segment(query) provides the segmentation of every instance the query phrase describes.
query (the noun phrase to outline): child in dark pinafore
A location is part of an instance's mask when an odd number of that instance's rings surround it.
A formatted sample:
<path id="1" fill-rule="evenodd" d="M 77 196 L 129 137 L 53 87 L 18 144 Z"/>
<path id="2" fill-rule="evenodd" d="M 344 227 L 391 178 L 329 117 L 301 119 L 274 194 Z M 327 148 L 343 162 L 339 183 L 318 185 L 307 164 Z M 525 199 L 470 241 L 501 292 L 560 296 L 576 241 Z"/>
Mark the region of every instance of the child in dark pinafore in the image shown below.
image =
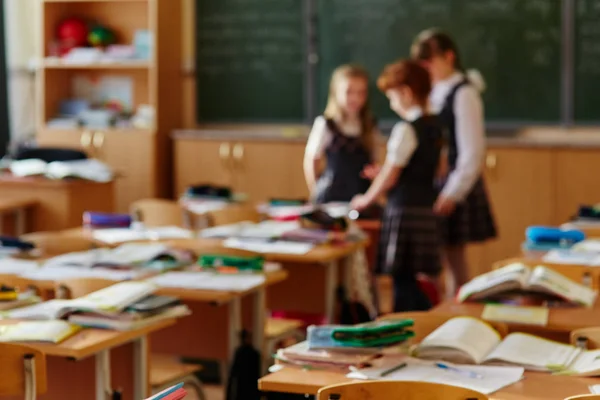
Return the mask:
<path id="1" fill-rule="evenodd" d="M 453 280 L 446 283 L 447 295 L 453 297 L 457 289 L 469 279 L 466 258 L 466 244 L 476 242 L 482 242 L 495 237 L 497 233 L 482 174 L 485 152 L 485 134 L 483 104 L 480 93 L 485 85 L 480 75 L 474 73 L 467 76 L 463 73 L 457 46 L 450 36 L 438 30 L 432 29 L 420 33 L 411 49 L 412 57 L 429 70 L 433 81 L 430 103 L 434 112 L 438 113 L 448 130 L 447 174 L 442 179 L 441 191 L 433 209 L 443 217 L 444 254 L 450 270 L 448 277 Z"/>
<path id="2" fill-rule="evenodd" d="M 378 266 L 379 272 L 392 275 L 394 282 L 394 311 L 426 310 L 432 307 L 429 299 L 418 284 L 417 274 L 426 274 L 436 283 L 442 268 L 441 257 L 442 245 L 438 218 L 432 209 L 437 196 L 434 182 L 440 167 L 440 156 L 443 145 L 443 126 L 437 117 L 429 113 L 427 105 L 431 87 L 431 81 L 428 71 L 414 61 L 401 61 L 386 67 L 378 81 L 378 86 L 390 100 L 390 107 L 406 121 L 395 124 L 388 142 L 385 162 L 380 170 L 373 168 L 364 171 L 374 179 L 367 192 L 354 198 L 351 203 L 351 207 L 359 211 L 371 205 L 383 194 L 387 192 L 387 201 L 382 223 Z"/>
<path id="3" fill-rule="evenodd" d="M 316 118 L 307 143 L 304 160 L 304 168 L 305 178 L 313 201 L 319 204 L 331 202 L 349 202 L 357 194 L 363 193 L 368 189 L 370 181 L 361 175 L 364 168 L 374 161 L 374 157 L 377 128 L 368 106 L 368 75 L 361 67 L 345 65 L 336 69 L 332 76 L 327 105 L 323 115 Z M 319 168 L 324 160 L 326 164 L 325 169 L 319 174 Z"/>

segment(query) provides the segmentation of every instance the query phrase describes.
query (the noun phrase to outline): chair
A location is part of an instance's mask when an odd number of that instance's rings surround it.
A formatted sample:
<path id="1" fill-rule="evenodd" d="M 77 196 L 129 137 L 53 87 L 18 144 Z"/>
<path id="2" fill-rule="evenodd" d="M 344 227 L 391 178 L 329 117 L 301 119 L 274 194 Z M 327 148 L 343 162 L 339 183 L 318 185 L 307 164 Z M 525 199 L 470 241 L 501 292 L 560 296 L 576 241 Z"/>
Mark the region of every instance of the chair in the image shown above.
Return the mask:
<path id="1" fill-rule="evenodd" d="M 244 221 L 257 222 L 261 221 L 261 215 L 253 206 L 247 205 L 233 205 L 222 209 L 209 212 L 205 214 L 209 227 L 232 224 Z"/>
<path id="2" fill-rule="evenodd" d="M 169 355 L 152 354 L 150 357 L 150 375 L 149 380 L 153 395 L 163 390 L 176 384 L 182 382 L 186 385 L 192 387 L 196 391 L 198 400 L 206 400 L 202 384 L 199 379 L 194 374 L 201 370 L 201 366 L 192 364 L 181 363 L 177 358 Z"/>
<path id="3" fill-rule="evenodd" d="M 600 400 L 600 395 L 598 394 L 586 394 L 582 395 L 578 395 L 569 397 L 564 400 Z"/>
<path id="4" fill-rule="evenodd" d="M 205 400 L 206 398 L 201 384 L 194 374 L 201 368 L 197 366 L 181 363 L 175 357 L 151 354 L 150 357 L 150 382 L 153 392 L 157 393 L 179 382 L 184 382 L 194 388 L 198 395 L 198 400 Z M 64 299 L 77 298 L 115 284 L 113 281 L 97 278 L 76 278 L 57 282 L 56 287 L 57 298 Z"/>
<path id="5" fill-rule="evenodd" d="M 37 398 L 37 395 L 45 393 L 47 389 L 46 364 L 45 356 L 41 351 L 22 345 L 10 343 L 0 343 L 0 365 L 2 365 L 2 372 L 0 375 L 0 397 L 11 396 L 22 396 L 26 400 L 32 400 Z"/>
<path id="6" fill-rule="evenodd" d="M 457 317 L 456 315 L 443 314 L 434 312 L 408 312 L 389 314 L 379 318 L 379 320 L 398 319 L 411 319 L 414 321 L 414 325 L 411 329 L 415 334 L 413 339 L 415 342 L 419 342 L 448 320 Z M 486 322 L 491 326 L 499 333 L 501 337 L 505 337 L 508 333 L 508 329 L 507 324 L 495 322 Z"/>
<path id="7" fill-rule="evenodd" d="M 34 243 L 36 247 L 41 251 L 43 255 L 58 255 L 73 252 L 84 251 L 92 249 L 96 247 L 94 241 L 80 234 L 65 232 L 56 232 L 48 231 L 46 232 L 35 232 L 20 236 L 20 239 Z"/>
<path id="8" fill-rule="evenodd" d="M 191 213 L 183 208 L 178 202 L 170 200 L 160 199 L 142 199 L 131 204 L 131 214 L 146 226 L 149 227 L 172 226 L 187 227 L 185 228 L 195 229 L 194 219 Z"/>
<path id="9" fill-rule="evenodd" d="M 48 163 L 56 161 L 67 161 L 84 160 L 88 158 L 86 153 L 76 149 L 62 148 L 41 147 L 37 148 L 25 148 L 18 151 L 14 158 L 15 160 L 40 159 Z"/>
<path id="10" fill-rule="evenodd" d="M 433 383 L 419 382 L 379 381 L 369 381 L 365 382 L 353 382 L 329 386 L 319 389 L 316 400 L 390 400 L 488 400 L 487 396 L 481 393 L 468 389 L 447 385 Z"/>
<path id="11" fill-rule="evenodd" d="M 78 298 L 113 285 L 117 282 L 99 278 L 72 278 L 74 279 L 69 279 L 57 281 L 55 285 L 56 297 L 60 299 L 69 299 Z"/>

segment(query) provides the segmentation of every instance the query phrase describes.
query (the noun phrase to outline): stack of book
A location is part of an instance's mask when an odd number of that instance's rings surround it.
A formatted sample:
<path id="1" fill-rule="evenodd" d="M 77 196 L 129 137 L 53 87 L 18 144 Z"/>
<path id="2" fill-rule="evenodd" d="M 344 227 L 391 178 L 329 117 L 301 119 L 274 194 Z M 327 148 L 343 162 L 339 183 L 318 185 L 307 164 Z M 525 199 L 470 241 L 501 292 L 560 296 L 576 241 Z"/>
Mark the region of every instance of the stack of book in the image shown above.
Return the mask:
<path id="1" fill-rule="evenodd" d="M 285 349 L 280 349 L 275 356 L 277 364 L 295 366 L 308 369 L 318 369 L 344 371 L 368 367 L 372 361 L 385 355 L 395 354 L 404 350 L 401 345 L 415 334 L 408 329 L 413 326 L 413 321 L 409 319 L 380 321 L 352 326 L 330 325 L 309 327 L 307 340 Z"/>
<path id="2" fill-rule="evenodd" d="M 180 400 L 186 398 L 187 392 L 184 387 L 183 382 L 168 388 L 154 395 L 146 400 Z"/>
<path id="3" fill-rule="evenodd" d="M 4 285 L 0 285 L 0 311 L 12 309 L 28 305 L 34 304 L 40 302 L 40 298 L 36 294 L 34 291 L 29 291 L 21 292 L 15 288 Z"/>
<path id="4" fill-rule="evenodd" d="M 19 308 L 3 313 L 4 318 L 27 320 L 52 320 L 63 319 L 80 326 L 119 330 L 133 330 L 166 319 L 189 315 L 189 309 L 176 298 L 165 296 L 157 296 L 152 294 L 158 287 L 150 282 L 122 282 L 89 294 L 80 298 L 68 300 L 56 299 L 26 307 Z"/>

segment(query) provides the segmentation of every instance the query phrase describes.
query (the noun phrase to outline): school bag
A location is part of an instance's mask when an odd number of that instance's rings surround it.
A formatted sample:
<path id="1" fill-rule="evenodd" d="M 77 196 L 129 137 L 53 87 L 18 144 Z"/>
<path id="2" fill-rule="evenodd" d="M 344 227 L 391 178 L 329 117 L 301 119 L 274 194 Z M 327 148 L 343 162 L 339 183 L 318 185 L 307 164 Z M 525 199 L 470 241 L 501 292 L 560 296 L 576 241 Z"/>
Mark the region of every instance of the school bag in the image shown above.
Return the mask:
<path id="1" fill-rule="evenodd" d="M 249 333 L 244 330 L 241 334 L 241 346 L 236 350 L 230 370 L 229 375 L 226 396 L 226 400 L 260 400 L 261 396 L 259 391 L 257 382 L 261 374 L 261 360 L 260 353 L 252 346 Z"/>

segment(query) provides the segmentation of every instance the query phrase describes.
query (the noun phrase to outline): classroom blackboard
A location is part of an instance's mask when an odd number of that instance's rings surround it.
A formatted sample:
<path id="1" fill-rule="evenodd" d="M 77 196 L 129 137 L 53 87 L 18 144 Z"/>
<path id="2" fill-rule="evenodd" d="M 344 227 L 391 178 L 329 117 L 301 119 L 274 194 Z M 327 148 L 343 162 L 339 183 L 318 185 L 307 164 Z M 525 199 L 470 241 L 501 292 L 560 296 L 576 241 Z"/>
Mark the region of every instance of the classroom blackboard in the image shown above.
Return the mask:
<path id="1" fill-rule="evenodd" d="M 577 0 L 575 12 L 574 57 L 574 118 L 576 122 L 588 123 L 593 122 L 600 123 L 600 0 Z"/>
<path id="2" fill-rule="evenodd" d="M 362 64 L 370 73 L 373 83 L 384 65 L 400 58 L 407 57 L 412 40 L 421 30 L 432 27 L 439 27 L 451 34 L 458 43 L 463 64 L 467 68 L 479 69 L 488 86 L 484 94 L 487 121 L 559 122 L 560 118 L 561 62 L 561 1 L 556 0 L 318 0 L 318 50 L 319 54 L 318 77 L 319 108 L 323 107 L 327 93 L 328 80 L 333 69 L 340 64 L 351 62 Z M 375 114 L 381 119 L 394 118 L 386 98 L 372 85 L 371 100 Z"/>
<path id="3" fill-rule="evenodd" d="M 201 122 L 282 121 L 299 121 L 305 117 L 304 77 L 305 73 L 303 0 L 197 0 L 196 5 L 196 56 L 197 118 Z"/>

